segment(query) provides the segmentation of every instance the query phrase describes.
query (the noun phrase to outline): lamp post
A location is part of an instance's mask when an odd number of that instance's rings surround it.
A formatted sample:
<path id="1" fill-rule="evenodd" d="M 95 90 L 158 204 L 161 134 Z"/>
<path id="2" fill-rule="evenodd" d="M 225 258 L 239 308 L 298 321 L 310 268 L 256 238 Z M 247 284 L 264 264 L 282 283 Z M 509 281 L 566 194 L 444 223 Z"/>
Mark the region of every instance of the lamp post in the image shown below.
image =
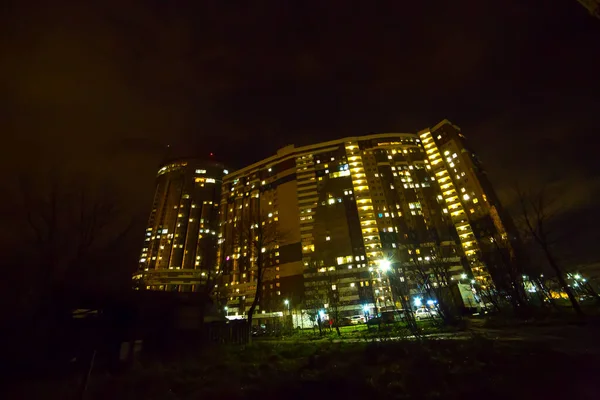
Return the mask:
<path id="1" fill-rule="evenodd" d="M 287 299 L 284 300 L 284 305 L 286 306 L 288 311 L 288 315 L 290 315 L 291 323 L 292 328 L 293 326 L 293 318 L 290 311 L 290 301 Z"/>
<path id="2" fill-rule="evenodd" d="M 392 292 L 391 291 L 390 283 L 387 274 L 391 269 L 391 262 L 388 260 L 384 258 L 384 259 L 379 260 L 379 265 L 377 270 L 378 272 L 378 277 L 381 281 L 381 277 L 383 273 L 384 274 L 387 281 L 386 284 L 388 291 Z M 385 293 L 384 291 L 384 297 L 383 302 L 384 308 L 386 305 L 386 298 Z"/>

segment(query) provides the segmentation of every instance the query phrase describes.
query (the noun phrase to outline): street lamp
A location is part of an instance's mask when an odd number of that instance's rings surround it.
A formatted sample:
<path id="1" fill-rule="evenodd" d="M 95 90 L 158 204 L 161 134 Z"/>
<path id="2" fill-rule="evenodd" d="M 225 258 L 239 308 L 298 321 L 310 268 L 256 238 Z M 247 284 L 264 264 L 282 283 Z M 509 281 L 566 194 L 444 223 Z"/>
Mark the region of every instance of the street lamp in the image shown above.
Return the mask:
<path id="1" fill-rule="evenodd" d="M 467 279 L 467 274 L 466 273 L 462 273 L 461 275 L 461 279 Z"/>
<path id="2" fill-rule="evenodd" d="M 383 259 L 379 261 L 379 267 L 380 271 L 385 273 L 389 271 L 391 269 L 391 265 L 390 261 L 386 259 Z"/>
<path id="3" fill-rule="evenodd" d="M 421 298 L 417 297 L 415 297 L 414 300 L 414 304 L 416 307 L 420 307 L 422 306 L 422 302 Z"/>

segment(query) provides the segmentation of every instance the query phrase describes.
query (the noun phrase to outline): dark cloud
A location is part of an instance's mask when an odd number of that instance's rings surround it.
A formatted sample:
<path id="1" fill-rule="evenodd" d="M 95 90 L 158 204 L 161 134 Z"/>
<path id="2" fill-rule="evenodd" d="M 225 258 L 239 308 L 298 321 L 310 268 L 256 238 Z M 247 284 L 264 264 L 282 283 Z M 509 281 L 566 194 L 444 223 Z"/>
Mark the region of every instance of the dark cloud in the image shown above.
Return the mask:
<path id="1" fill-rule="evenodd" d="M 89 173 L 92 180 L 112 179 L 130 201 L 132 210 L 145 215 L 151 197 L 155 170 L 171 144 L 171 154 L 206 154 L 211 151 L 235 168 L 273 154 L 277 148 L 290 143 L 300 144 L 372 132 L 415 131 L 447 118 L 460 125 L 487 166 L 504 199 L 510 203 L 509 187 L 516 180 L 562 184 L 571 204 L 588 205 L 599 187 L 595 151 L 588 139 L 600 133 L 595 118 L 600 106 L 600 22 L 590 17 L 576 1 L 544 2 L 535 0 L 492 2 L 464 0 L 417 2 L 369 2 L 354 6 L 346 2 L 264 2 L 250 6 L 243 2 L 180 2 L 134 1 L 19 3 L 7 8 L 0 21 L 0 90 L 0 115 L 4 131 L 2 167 L 40 169 L 54 166 Z"/>

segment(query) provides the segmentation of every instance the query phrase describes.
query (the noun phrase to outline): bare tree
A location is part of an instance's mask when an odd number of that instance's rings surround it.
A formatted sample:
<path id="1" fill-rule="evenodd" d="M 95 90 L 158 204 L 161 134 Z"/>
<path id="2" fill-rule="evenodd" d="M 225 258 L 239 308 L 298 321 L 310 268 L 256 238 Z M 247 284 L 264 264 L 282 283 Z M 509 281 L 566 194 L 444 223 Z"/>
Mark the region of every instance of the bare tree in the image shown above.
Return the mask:
<path id="1" fill-rule="evenodd" d="M 95 189 L 79 181 L 70 182 L 65 178 L 54 177 L 47 186 L 25 178 L 20 179 L 19 184 L 22 212 L 25 220 L 22 244 L 28 251 L 28 265 L 38 269 L 36 276 L 43 287 L 51 287 L 73 279 L 82 280 L 94 286 L 99 286 L 103 273 L 108 277 L 111 263 L 117 265 L 115 258 L 121 256 L 122 246 L 129 234 L 134 223 L 132 218 L 126 217 L 119 208 L 114 193 L 105 189 Z M 96 269 L 93 279 L 90 275 L 91 269 Z M 127 271 L 124 276 L 130 276 L 131 271 Z"/>
<path id="2" fill-rule="evenodd" d="M 341 336 L 340 328 L 340 309 L 342 305 L 340 298 L 343 294 L 343 290 L 340 286 L 340 282 L 338 278 L 337 271 L 328 271 L 325 280 L 326 284 L 326 292 L 328 308 L 327 308 L 329 317 L 338 335 Z"/>
<path id="3" fill-rule="evenodd" d="M 493 291 L 499 295 L 491 297 L 495 297 L 494 301 L 500 300 L 504 303 L 510 303 L 514 311 L 519 314 L 525 313 L 529 308 L 528 298 L 524 288 L 523 276 L 525 269 L 522 257 L 517 257 L 514 246 L 509 239 L 508 234 L 496 231 L 487 238 L 483 240 L 482 246 L 484 246 L 482 258 L 485 262 L 494 284 Z"/>
<path id="4" fill-rule="evenodd" d="M 322 322 L 320 312 L 324 307 L 327 301 L 326 291 L 325 290 L 323 280 L 317 279 L 309 282 L 305 282 L 304 301 L 304 305 L 311 320 L 315 322 L 319 331 L 319 335 L 323 335 Z M 312 269 L 315 272 L 317 269 L 314 265 Z"/>
<path id="5" fill-rule="evenodd" d="M 455 283 L 451 278 L 450 269 L 455 262 L 454 257 L 449 257 L 455 243 L 442 243 L 428 242 L 430 243 L 414 244 L 407 245 L 410 258 L 410 267 L 409 272 L 411 276 L 416 283 L 418 288 L 427 295 L 429 299 L 434 300 L 436 308 L 442 320 L 445 324 L 452 324 L 459 318 L 458 307 L 451 292 Z"/>
<path id="6" fill-rule="evenodd" d="M 274 265 L 271 265 L 269 254 L 276 251 L 278 247 L 285 235 L 279 231 L 277 221 L 262 212 L 260 205 L 260 200 L 251 203 L 255 206 L 251 208 L 238 223 L 239 227 L 236 231 L 235 246 L 241 248 L 240 265 L 244 265 L 250 272 L 251 279 L 256 283 L 256 288 L 252 302 L 248 311 L 248 323 L 251 330 L 252 319 L 258 306 L 260 305 L 263 295 L 263 287 L 266 275 L 273 269 Z"/>
<path id="7" fill-rule="evenodd" d="M 391 270 L 387 274 L 387 276 L 395 305 L 396 300 L 400 303 L 408 330 L 415 336 L 420 336 L 420 329 L 416 322 L 414 314 L 412 311 L 411 295 L 410 278 L 407 269 L 399 267 L 392 262 Z M 390 261 L 395 259 L 394 255 L 390 253 L 386 258 Z"/>
<path id="8" fill-rule="evenodd" d="M 553 249 L 559 240 L 552 236 L 551 225 L 558 211 L 558 209 L 555 199 L 550 199 L 545 187 L 538 192 L 534 194 L 523 192 L 517 188 L 517 193 L 521 209 L 521 216 L 528 233 L 541 249 L 548 263 L 554 272 L 562 290 L 566 293 L 575 311 L 579 316 L 583 316 L 584 314 L 571 288 L 568 284 L 565 278 L 565 274 L 559 265 Z"/>

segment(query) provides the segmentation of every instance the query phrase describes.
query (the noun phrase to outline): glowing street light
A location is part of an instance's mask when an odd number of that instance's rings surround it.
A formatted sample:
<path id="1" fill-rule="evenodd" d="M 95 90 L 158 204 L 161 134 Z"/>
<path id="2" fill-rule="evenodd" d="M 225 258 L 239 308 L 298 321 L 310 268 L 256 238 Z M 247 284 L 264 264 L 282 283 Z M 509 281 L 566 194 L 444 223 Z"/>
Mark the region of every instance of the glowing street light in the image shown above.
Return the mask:
<path id="1" fill-rule="evenodd" d="M 391 265 L 390 261 L 386 259 L 381 259 L 383 260 L 379 260 L 379 267 L 380 271 L 385 273 L 389 271 L 391 269 Z"/>
<path id="2" fill-rule="evenodd" d="M 461 275 L 461 279 L 466 279 L 467 278 L 467 274 L 466 273 L 462 273 Z"/>
<path id="3" fill-rule="evenodd" d="M 416 307 L 420 307 L 422 306 L 422 302 L 421 298 L 417 297 L 415 297 L 414 300 L 414 304 Z"/>
<path id="4" fill-rule="evenodd" d="M 285 298 L 284 303 L 287 307 L 289 305 L 289 301 L 290 300 L 286 299 Z"/>

